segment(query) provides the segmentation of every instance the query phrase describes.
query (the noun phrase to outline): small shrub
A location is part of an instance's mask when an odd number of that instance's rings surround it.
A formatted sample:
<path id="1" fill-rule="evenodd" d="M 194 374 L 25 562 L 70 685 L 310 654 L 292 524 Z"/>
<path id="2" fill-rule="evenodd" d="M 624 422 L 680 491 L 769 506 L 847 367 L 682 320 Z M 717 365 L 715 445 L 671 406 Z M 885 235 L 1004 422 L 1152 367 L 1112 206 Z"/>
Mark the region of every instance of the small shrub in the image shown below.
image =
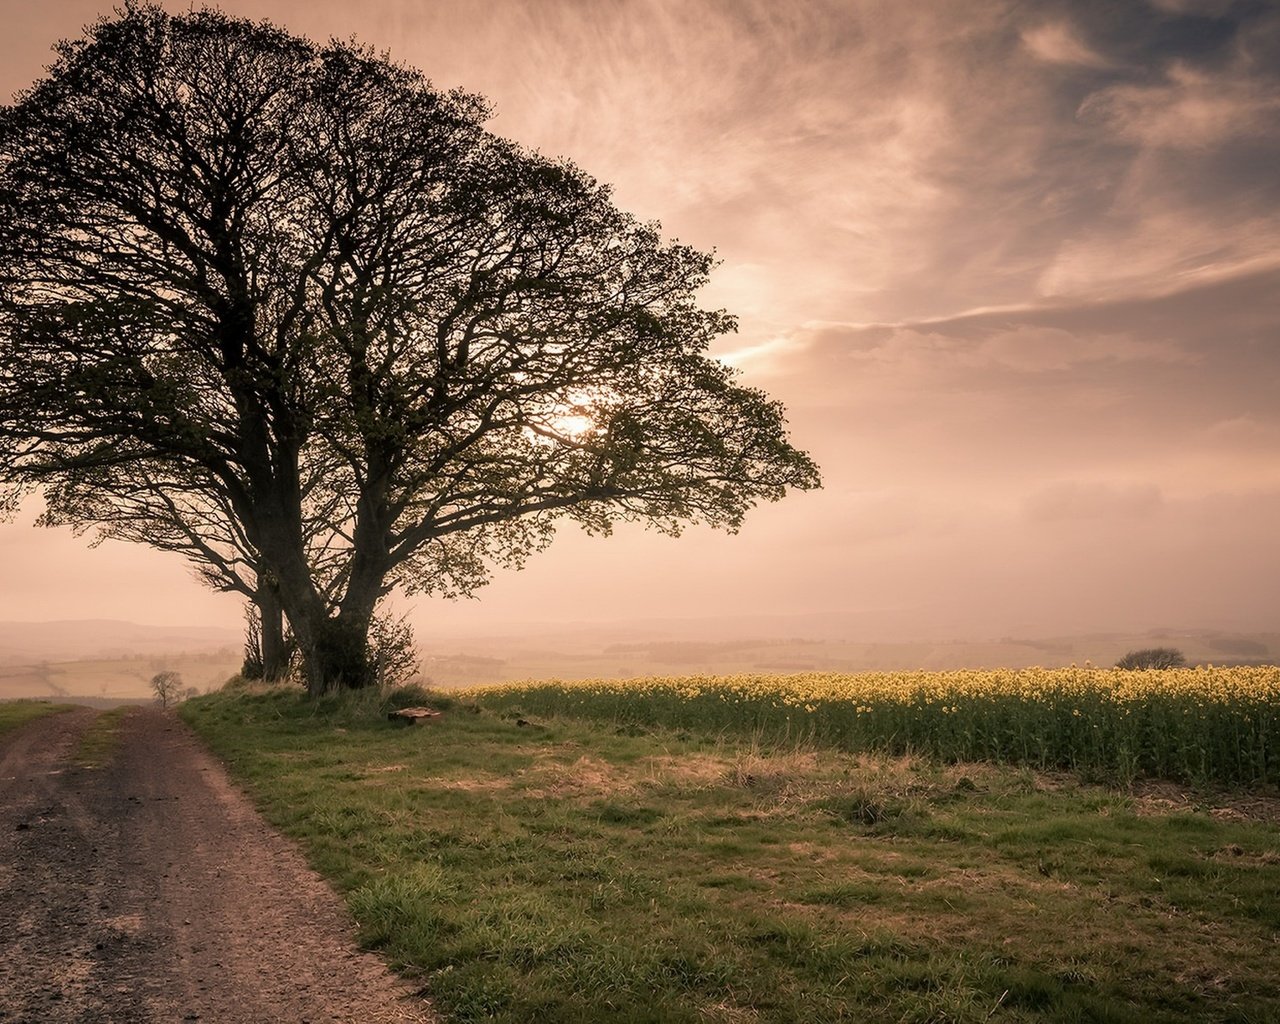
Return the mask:
<path id="1" fill-rule="evenodd" d="M 1169 669 L 1184 667 L 1187 661 L 1181 651 L 1173 648 L 1151 648 L 1131 651 L 1126 654 L 1116 663 L 1115 667 L 1124 670 Z"/>
<path id="2" fill-rule="evenodd" d="M 381 689 L 391 689 L 404 686 L 418 672 L 419 664 L 412 629 L 405 617 L 380 616 L 373 619 L 370 630 L 368 646 L 369 658 L 374 671 L 375 683 Z"/>

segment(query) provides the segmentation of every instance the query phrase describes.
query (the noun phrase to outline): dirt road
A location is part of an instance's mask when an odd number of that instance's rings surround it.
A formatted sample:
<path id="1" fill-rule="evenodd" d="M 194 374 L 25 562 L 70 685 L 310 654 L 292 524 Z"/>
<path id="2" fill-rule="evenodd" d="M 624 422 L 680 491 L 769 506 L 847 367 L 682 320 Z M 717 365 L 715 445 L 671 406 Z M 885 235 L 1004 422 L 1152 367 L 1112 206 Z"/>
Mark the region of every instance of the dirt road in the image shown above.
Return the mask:
<path id="1" fill-rule="evenodd" d="M 33 722 L 0 740 L 0 1021 L 4 1024 L 142 1024 L 199 1021 L 215 1024 L 383 1024 L 431 1021 L 428 1007 L 374 957 L 355 950 L 353 927 L 339 899 L 308 869 L 297 850 L 265 824 L 185 727 L 173 715 L 150 709 L 130 710 L 123 719 L 118 749 L 103 768 L 79 768 L 74 761 L 80 739 L 100 711 L 81 709 Z"/>

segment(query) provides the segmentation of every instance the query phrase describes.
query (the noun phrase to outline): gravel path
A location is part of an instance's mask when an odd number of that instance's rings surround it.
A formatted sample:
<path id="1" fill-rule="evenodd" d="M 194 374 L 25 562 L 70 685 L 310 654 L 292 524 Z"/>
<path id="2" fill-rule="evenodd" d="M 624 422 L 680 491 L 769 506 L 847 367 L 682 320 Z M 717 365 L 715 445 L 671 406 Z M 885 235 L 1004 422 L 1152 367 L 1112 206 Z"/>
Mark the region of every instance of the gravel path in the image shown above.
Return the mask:
<path id="1" fill-rule="evenodd" d="M 387 971 L 378 958 L 355 950 L 353 926 L 340 900 L 306 865 L 296 848 L 268 826 L 230 783 L 219 765 L 172 714 L 140 707 L 125 714 L 116 753 L 102 769 L 75 766 L 78 741 L 99 713 L 88 708 L 40 719 L 0 739 L 0 1021 L 4 1024 L 141 1024 L 198 1021 L 220 1024 L 424 1024 L 434 1019 L 425 1001 Z"/>

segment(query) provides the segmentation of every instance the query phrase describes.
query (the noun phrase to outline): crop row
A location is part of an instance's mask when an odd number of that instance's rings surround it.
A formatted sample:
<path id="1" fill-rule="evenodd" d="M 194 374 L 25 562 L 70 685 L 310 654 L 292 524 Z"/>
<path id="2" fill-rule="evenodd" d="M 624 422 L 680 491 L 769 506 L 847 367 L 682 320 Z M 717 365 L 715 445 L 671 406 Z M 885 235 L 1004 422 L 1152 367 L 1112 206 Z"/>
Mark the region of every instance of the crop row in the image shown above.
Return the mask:
<path id="1" fill-rule="evenodd" d="M 541 716 L 566 715 L 627 725 L 749 735 L 765 741 L 808 742 L 849 750 L 921 754 L 948 761 L 988 760 L 1047 769 L 1070 769 L 1127 782 L 1139 776 L 1236 784 L 1280 784 L 1280 667 L 1205 668 L 1141 671 L 1071 667 L 1067 669 L 982 670 L 848 674 L 753 675 L 535 682 L 473 688 L 464 694 L 487 707 Z"/>

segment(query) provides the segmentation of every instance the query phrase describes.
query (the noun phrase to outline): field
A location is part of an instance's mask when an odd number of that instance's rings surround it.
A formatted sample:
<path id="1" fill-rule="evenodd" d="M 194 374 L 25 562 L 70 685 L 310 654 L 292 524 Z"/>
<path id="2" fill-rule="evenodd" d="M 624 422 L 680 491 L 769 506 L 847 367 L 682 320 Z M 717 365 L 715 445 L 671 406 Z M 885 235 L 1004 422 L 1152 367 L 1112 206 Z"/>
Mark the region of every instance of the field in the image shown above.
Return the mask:
<path id="1" fill-rule="evenodd" d="M 54 704 L 44 701 L 22 700 L 0 701 L 0 736 L 7 732 L 43 715 L 56 713 L 67 710 L 67 706 Z"/>
<path id="2" fill-rule="evenodd" d="M 603 680 L 519 684 L 461 692 L 498 709 L 522 709 L 535 714 L 564 714 L 637 726 L 750 733 L 773 742 L 807 742 L 848 751 L 922 754 L 946 761 L 987 761 L 1050 769 L 1069 769 L 1124 785 L 1143 775 L 1199 783 L 1280 784 L 1280 669 L 1269 667 L 1135 671 L 1075 667 L 1059 669 L 712 677 L 663 677 L 635 681 Z"/>
<path id="3" fill-rule="evenodd" d="M 1251 763 L 1270 773 L 1270 749 L 1208 761 L 1193 755 L 1176 762 L 1177 784 L 1132 771 L 1127 786 L 1110 777 L 1121 760 L 1102 758 L 1072 770 L 960 759 L 949 745 L 931 755 L 898 753 L 907 704 L 890 709 L 883 686 L 873 696 L 818 677 L 784 679 L 645 681 L 624 691 L 611 683 L 509 687 L 430 697 L 446 714 L 428 727 L 389 724 L 377 694 L 308 703 L 292 691 L 225 691 L 186 703 L 182 714 L 219 751 L 266 812 L 345 893 L 367 941 L 421 981 L 449 1022 L 823 1022 L 1272 1021 L 1280 1018 L 1274 954 L 1280 929 L 1280 801 L 1272 787 L 1210 781 Z M 945 711 L 915 710 L 925 733 L 963 743 L 979 720 L 953 687 Z M 1216 693 L 1180 678 L 1174 696 L 1121 705 L 1141 714 L 1192 710 Z M 1204 712 L 1210 725 L 1253 713 L 1257 693 L 1224 693 Z M 1070 719 L 1118 713 L 1110 704 L 1085 704 Z M 878 733 L 865 724 L 892 710 L 900 725 Z M 1023 727 L 1029 738 L 1063 711 L 1056 707 Z M 1241 679 L 1270 693 L 1275 670 Z M 425 699 L 413 691 L 390 696 L 392 704 Z"/>
<path id="4" fill-rule="evenodd" d="M 1128 650 L 1175 645 L 1192 664 L 1257 663 L 1270 661 L 1280 649 L 1280 633 L 1230 634 L 1204 630 L 1160 630 L 1138 633 L 1000 639 L 983 642 L 859 642 L 847 638 L 849 623 L 803 618 L 795 622 L 764 621 L 756 628 L 741 622 L 722 628 L 718 639 L 713 624 L 702 623 L 681 627 L 662 623 L 628 628 L 599 626 L 463 638 L 423 634 L 421 672 L 437 688 L 537 679 L 641 679 L 649 676 L 801 673 L 857 673 L 911 669 L 946 671 L 978 666 L 993 668 L 1038 665 L 1063 668 L 1090 663 L 1110 666 Z"/>
<path id="5" fill-rule="evenodd" d="M 67 660 L 30 661 L 13 660 L 0 664 L 0 700 L 14 698 L 52 698 L 92 697 L 101 700 L 152 700 L 150 680 L 159 671 L 177 671 L 182 677 L 184 685 L 204 691 L 217 688 L 240 667 L 244 656 L 237 650 L 228 649 L 220 651 L 163 653 Z"/>

